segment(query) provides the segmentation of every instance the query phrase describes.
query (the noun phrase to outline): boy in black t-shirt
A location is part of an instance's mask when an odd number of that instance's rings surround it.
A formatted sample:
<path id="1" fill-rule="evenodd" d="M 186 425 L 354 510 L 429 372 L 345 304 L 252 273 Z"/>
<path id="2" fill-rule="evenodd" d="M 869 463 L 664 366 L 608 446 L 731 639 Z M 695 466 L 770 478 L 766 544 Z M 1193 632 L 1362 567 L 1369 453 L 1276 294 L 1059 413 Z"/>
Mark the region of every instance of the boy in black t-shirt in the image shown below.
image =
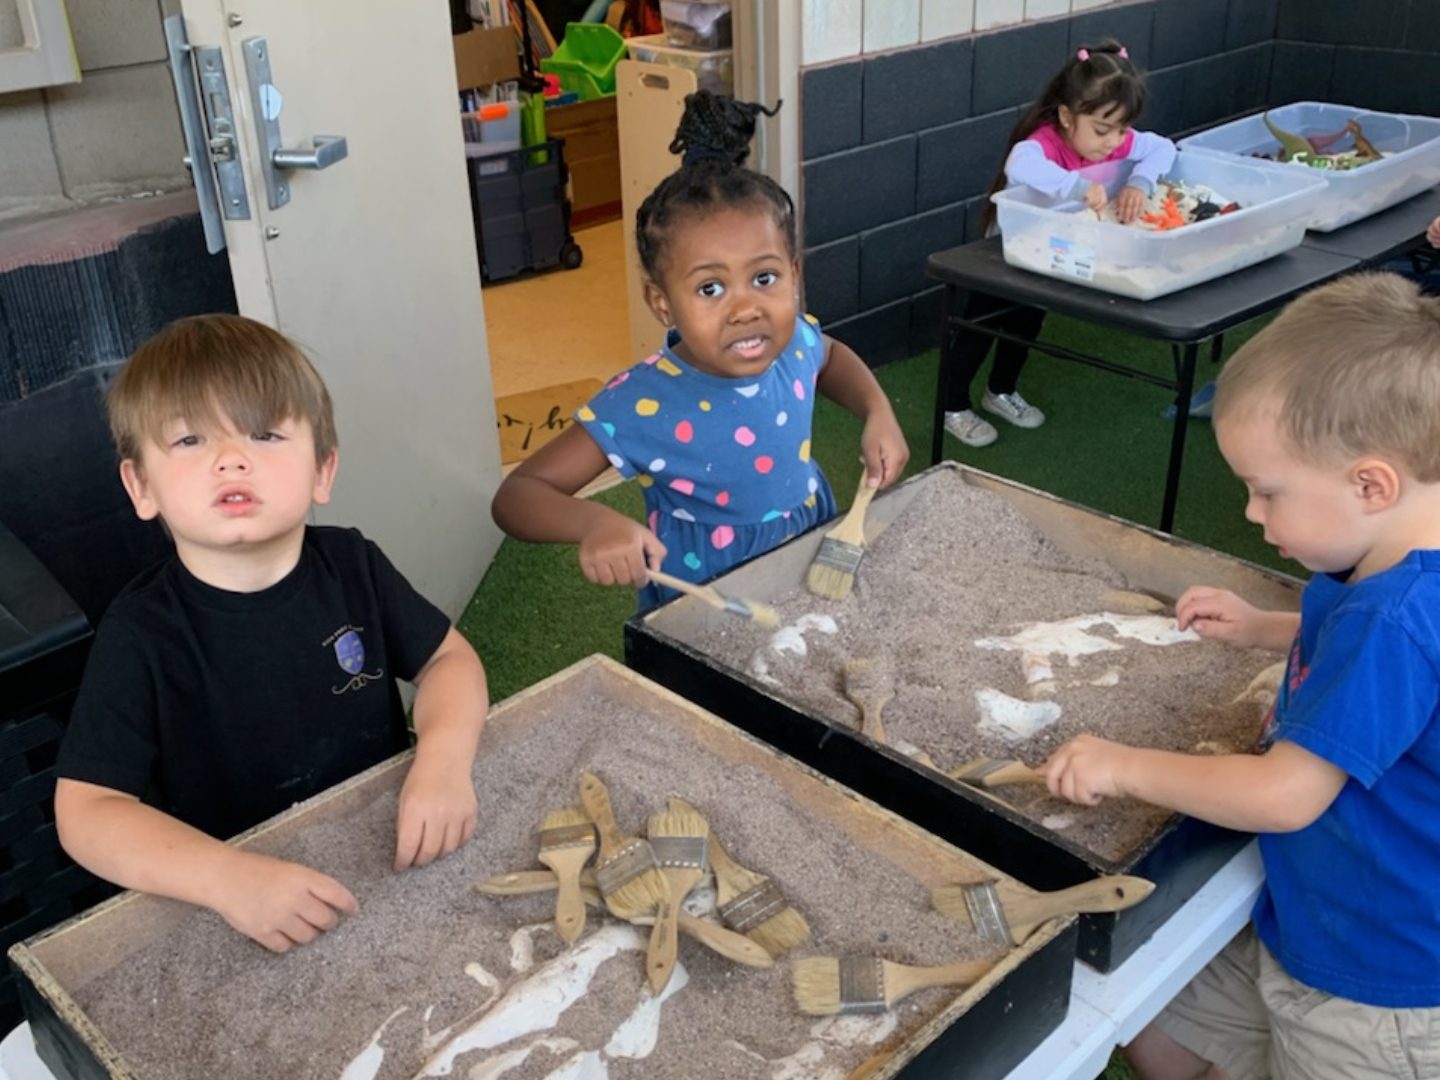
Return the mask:
<path id="1" fill-rule="evenodd" d="M 378 549 L 354 530 L 306 526 L 310 506 L 328 502 L 338 462 L 331 400 L 317 372 L 296 346 L 272 329 L 242 317 L 218 315 L 179 320 L 141 346 L 123 370 L 106 400 L 123 483 L 141 519 L 160 518 L 175 542 L 175 557 L 136 577 L 103 618 L 57 766 L 56 815 L 61 842 L 78 863 L 123 886 L 209 906 L 240 931 L 276 952 L 310 941 L 358 904 L 342 883 L 309 868 L 227 845 L 222 840 L 408 747 L 397 678 L 413 681 L 416 754 L 399 796 L 395 869 L 428 863 L 466 843 L 475 826 L 477 802 L 470 773 L 489 700 L 480 659 L 439 610 L 415 592 Z"/>

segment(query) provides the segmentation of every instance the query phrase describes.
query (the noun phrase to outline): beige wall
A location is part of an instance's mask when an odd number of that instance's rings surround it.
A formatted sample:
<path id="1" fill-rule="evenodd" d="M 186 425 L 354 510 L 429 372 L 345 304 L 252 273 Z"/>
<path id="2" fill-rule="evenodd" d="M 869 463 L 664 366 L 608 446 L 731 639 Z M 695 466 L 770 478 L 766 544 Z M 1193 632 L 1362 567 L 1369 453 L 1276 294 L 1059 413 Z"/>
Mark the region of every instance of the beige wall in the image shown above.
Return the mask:
<path id="1" fill-rule="evenodd" d="M 802 65 L 809 65 L 930 42 L 948 37 L 1067 14 L 1111 3 L 1116 0 L 802 0 L 803 36 Z"/>
<path id="2" fill-rule="evenodd" d="M 161 18 L 178 8 L 178 0 L 65 0 L 83 78 L 80 83 L 40 90 L 0 94 L 0 219 L 52 211 L 104 198 L 172 190 L 190 185 L 182 163 L 184 149 L 166 57 Z M 0 0 L 0 34 L 9 9 L 13 14 L 13 0 Z"/>

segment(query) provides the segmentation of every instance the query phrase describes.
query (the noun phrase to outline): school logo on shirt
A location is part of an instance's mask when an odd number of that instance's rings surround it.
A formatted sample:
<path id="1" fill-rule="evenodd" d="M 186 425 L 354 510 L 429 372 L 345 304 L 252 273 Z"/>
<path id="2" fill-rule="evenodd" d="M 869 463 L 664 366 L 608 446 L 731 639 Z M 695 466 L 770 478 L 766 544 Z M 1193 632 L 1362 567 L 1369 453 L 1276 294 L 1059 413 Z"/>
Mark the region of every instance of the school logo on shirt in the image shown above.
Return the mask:
<path id="1" fill-rule="evenodd" d="M 1263 753 L 1271 748 L 1276 739 L 1280 719 L 1288 709 L 1293 696 L 1301 688 L 1309 673 L 1309 667 L 1303 663 L 1301 652 L 1301 638 L 1297 631 L 1288 657 L 1285 675 L 1277 691 L 1277 695 L 1265 719 L 1256 746 L 1257 752 Z"/>
<path id="2" fill-rule="evenodd" d="M 383 669 L 377 669 L 373 672 L 365 672 L 365 649 L 362 635 L 364 628 L 347 625 L 339 628 L 326 638 L 323 645 L 332 648 L 336 662 L 343 673 L 350 677 L 345 682 L 332 686 L 332 694 L 340 694 L 363 687 L 372 681 L 383 678 Z"/>

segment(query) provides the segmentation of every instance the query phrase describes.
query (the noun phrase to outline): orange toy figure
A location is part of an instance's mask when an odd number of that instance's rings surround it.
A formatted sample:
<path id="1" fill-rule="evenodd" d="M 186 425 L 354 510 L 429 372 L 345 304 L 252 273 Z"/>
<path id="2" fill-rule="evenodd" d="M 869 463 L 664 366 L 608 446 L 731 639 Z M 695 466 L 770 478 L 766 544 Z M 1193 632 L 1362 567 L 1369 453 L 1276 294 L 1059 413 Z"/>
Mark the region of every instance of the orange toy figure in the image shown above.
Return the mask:
<path id="1" fill-rule="evenodd" d="M 1166 231 L 1183 226 L 1187 223 L 1183 215 L 1179 210 L 1173 195 L 1169 195 L 1163 200 L 1161 210 L 1156 213 L 1148 213 L 1142 216 L 1142 220 L 1155 226 L 1156 231 Z"/>

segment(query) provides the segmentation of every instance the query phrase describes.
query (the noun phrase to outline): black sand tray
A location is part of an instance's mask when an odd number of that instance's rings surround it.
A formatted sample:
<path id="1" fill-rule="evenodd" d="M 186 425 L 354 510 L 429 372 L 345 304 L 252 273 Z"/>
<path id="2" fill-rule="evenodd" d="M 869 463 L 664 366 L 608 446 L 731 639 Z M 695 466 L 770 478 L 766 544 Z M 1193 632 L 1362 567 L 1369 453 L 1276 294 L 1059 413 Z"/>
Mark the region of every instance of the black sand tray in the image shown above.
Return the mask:
<path id="1" fill-rule="evenodd" d="M 837 844 L 812 858 L 764 867 L 791 897 L 804 893 L 806 864 L 850 851 L 900 892 L 917 917 L 887 941 L 862 908 L 846 920 L 818 905 L 810 911 L 816 939 L 778 961 L 770 973 L 725 966 L 682 936 L 681 961 L 690 967 L 690 987 L 664 1008 L 706 1009 L 712 995 L 754 995 L 744 1015 L 767 1009 L 794 1010 L 788 999 L 790 958 L 848 946 L 903 960 L 902 936 L 923 942 L 951 934 L 956 924 L 918 906 L 936 884 L 1004 875 L 609 659 L 594 655 L 492 709 L 475 773 L 482 818 L 499 836 L 479 861 L 472 846 L 421 871 L 387 876 L 361 893 L 361 917 L 403 912 L 396 935 L 411 923 L 436 927 L 488 920 L 501 926 L 495 942 L 504 942 L 517 920 L 544 921 L 545 899 L 479 897 L 469 885 L 483 876 L 534 864 L 535 833 L 513 826 L 530 820 L 535 805 L 565 801 L 580 770 L 600 761 L 623 826 L 664 794 L 616 765 L 645 755 L 665 780 L 704 789 L 672 792 L 710 799 L 705 812 L 735 858 L 752 855 L 766 822 L 784 820 Z M 996 953 L 996 966 L 971 988 L 927 991 L 884 1040 L 860 1048 L 865 1060 L 845 1066 L 848 1074 L 869 1080 L 1004 1076 L 1061 1022 L 1068 1008 L 1077 922 L 1070 916 L 1045 923 L 1023 945 Z M 80 1004 L 87 983 L 127 967 L 207 913 L 155 897 L 127 893 L 19 945 L 10 952 L 40 1056 L 61 1080 L 157 1076 L 126 1051 L 136 1033 L 108 1026 Z M 256 968 L 313 956 L 294 970 L 311 984 L 289 1007 L 314 1010 L 307 1023 L 361 1032 L 340 1041 L 354 1051 L 389 1012 L 394 1000 L 369 1003 L 344 997 L 348 973 L 324 950 L 350 923 L 281 959 L 222 937 L 203 963 L 216 972 L 217 992 L 236 994 Z M 241 847 L 282 854 L 298 843 L 342 835 L 397 790 L 412 756 L 406 753 L 309 800 L 236 839 Z M 250 1008 L 266 1015 L 266 1037 L 218 1053 L 229 1067 L 199 1066 L 191 1075 L 339 1076 L 346 1059 L 312 1062 L 285 1032 L 287 1003 L 269 999 L 207 1001 L 217 1022 Z M 378 969 L 415 971 L 414 979 L 434 979 L 466 957 L 463 945 L 416 957 L 382 935 L 364 962 Z M 189 1023 L 178 1047 L 226 1039 L 225 1026 Z M 679 1049 L 713 1062 L 717 1047 L 693 1043 L 710 1035 L 680 1033 Z M 655 1061 L 610 1063 L 611 1077 L 647 1075 Z M 658 1054 L 676 1052 L 671 1034 L 678 1019 L 662 1030 Z M 753 1072 L 718 1066 L 724 1075 L 769 1077 L 769 1065 Z M 161 1013 L 149 1018 L 156 1027 L 185 1022 Z M 939 919 L 941 934 L 916 935 L 932 922 Z M 453 1073 L 469 1072 L 470 1062 L 462 1057 Z M 384 890 L 407 890 L 388 904 Z M 762 989 L 753 976 L 774 976 Z M 464 887 L 439 890 L 441 880 Z"/>
<path id="2" fill-rule="evenodd" d="M 1174 813 L 1124 858 L 1106 859 L 1035 821 L 988 793 L 957 781 L 859 733 L 850 721 L 824 716 L 697 647 L 703 629 L 729 617 L 693 597 L 681 597 L 626 622 L 625 655 L 630 666 L 770 744 L 1034 887 L 1046 890 L 1068 887 L 1102 874 L 1131 874 L 1152 880 L 1157 888 L 1145 902 L 1119 913 L 1082 916 L 1077 955 L 1090 966 L 1107 973 L 1125 960 L 1250 838 L 1246 835 Z M 944 462 L 877 496 L 866 518 L 867 545 L 872 543 L 927 485 L 959 479 L 1004 497 L 1061 550 L 1083 557 L 1098 557 L 1125 575 L 1130 588 L 1173 601 L 1189 585 L 1203 583 L 1229 588 L 1261 607 L 1296 610 L 1301 584 L 1259 566 L 953 462 Z M 822 526 L 715 579 L 722 594 L 773 602 L 802 583 L 827 526 Z"/>

